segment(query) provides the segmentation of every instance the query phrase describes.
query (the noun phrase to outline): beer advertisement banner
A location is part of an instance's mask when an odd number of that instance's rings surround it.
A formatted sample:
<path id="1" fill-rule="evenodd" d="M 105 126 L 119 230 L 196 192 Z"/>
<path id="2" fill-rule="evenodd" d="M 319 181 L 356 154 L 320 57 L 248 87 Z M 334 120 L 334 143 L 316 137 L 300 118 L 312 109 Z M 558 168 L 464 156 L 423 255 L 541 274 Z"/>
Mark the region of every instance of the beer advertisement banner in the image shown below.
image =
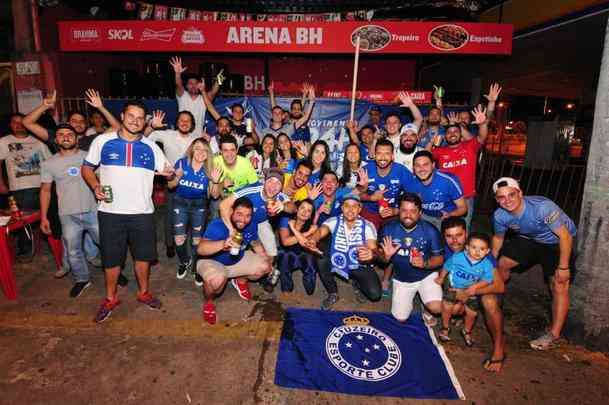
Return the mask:
<path id="1" fill-rule="evenodd" d="M 386 22 L 382 21 L 360 22 L 269 22 L 247 21 L 219 22 L 197 21 L 128 21 L 69 21 L 59 22 L 60 47 L 62 51 L 94 52 L 99 51 L 181 52 L 312 53 L 353 53 L 356 39 L 360 37 L 360 48 L 363 53 L 378 54 L 510 54 L 512 49 L 512 24 L 463 23 L 451 22 Z"/>

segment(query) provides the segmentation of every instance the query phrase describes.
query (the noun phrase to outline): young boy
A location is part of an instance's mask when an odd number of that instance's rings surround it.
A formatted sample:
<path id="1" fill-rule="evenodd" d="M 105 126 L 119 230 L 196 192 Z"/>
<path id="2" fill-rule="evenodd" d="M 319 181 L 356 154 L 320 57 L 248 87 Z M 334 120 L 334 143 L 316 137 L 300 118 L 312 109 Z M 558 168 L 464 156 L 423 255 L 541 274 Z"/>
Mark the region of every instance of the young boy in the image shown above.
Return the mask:
<path id="1" fill-rule="evenodd" d="M 468 239 L 464 251 L 455 254 L 445 262 L 444 267 L 435 281 L 440 285 L 444 284 L 444 295 L 442 303 L 442 328 L 438 336 L 440 340 L 445 342 L 450 341 L 450 320 L 453 315 L 465 314 L 464 326 L 461 333 L 466 345 L 470 348 L 473 344 L 471 333 L 477 317 L 478 303 L 475 290 L 488 286 L 493 280 L 493 271 L 494 267 L 491 261 L 487 256 L 490 251 L 490 239 L 486 234 L 472 233 Z M 459 290 L 465 290 L 470 297 L 465 302 L 456 300 L 456 295 Z"/>

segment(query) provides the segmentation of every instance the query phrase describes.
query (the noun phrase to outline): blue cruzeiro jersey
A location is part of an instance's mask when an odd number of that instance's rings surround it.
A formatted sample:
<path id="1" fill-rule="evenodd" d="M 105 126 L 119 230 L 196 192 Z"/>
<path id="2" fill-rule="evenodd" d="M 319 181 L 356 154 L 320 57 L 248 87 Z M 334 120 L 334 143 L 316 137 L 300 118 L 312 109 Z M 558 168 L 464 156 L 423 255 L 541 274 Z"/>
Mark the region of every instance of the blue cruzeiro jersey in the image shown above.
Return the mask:
<path id="1" fill-rule="evenodd" d="M 236 191 L 234 194 L 236 198 L 243 197 L 247 197 L 252 202 L 253 208 L 252 222 L 258 224 L 268 220 L 269 217 L 266 204 L 266 200 L 263 195 L 263 185 L 260 181 Z M 289 198 L 284 194 L 281 191 L 274 199 L 285 203 Z"/>
<path id="2" fill-rule="evenodd" d="M 448 276 L 450 284 L 453 288 L 462 289 L 467 288 L 480 281 L 485 281 L 489 283 L 493 283 L 493 271 L 494 267 L 488 257 L 484 257 L 481 261 L 474 262 L 467 256 L 466 252 L 462 251 L 455 254 L 445 262 L 444 269 L 448 272 Z"/>
<path id="3" fill-rule="evenodd" d="M 399 244 L 401 248 L 391 259 L 391 263 L 393 266 L 393 277 L 397 280 L 403 282 L 417 282 L 430 275 L 430 269 L 422 269 L 414 267 L 410 264 L 410 260 L 413 249 L 415 249 L 422 255 L 424 259 L 429 259 L 433 256 L 441 256 L 443 253 L 443 245 L 438 230 L 430 223 L 421 219 L 413 229 L 407 230 L 398 219 L 394 219 L 382 227 L 378 240 L 382 242 L 385 236 L 390 236 L 394 244 Z"/>
<path id="4" fill-rule="evenodd" d="M 203 167 L 201 167 L 199 171 L 195 171 L 188 162 L 187 158 L 182 158 L 177 161 L 174 167 L 176 170 L 182 168 L 184 175 L 179 179 L 176 194 L 181 197 L 187 199 L 202 199 L 207 197 L 207 192 L 209 183 L 209 179 L 207 176 Z"/>
<path id="5" fill-rule="evenodd" d="M 411 191 L 413 186 L 416 182 L 412 174 L 405 166 L 395 162 L 391 163 L 391 168 L 389 173 L 385 176 L 379 176 L 376 163 L 371 163 L 366 166 L 366 170 L 369 178 L 367 192 L 370 195 L 379 190 L 387 190 L 384 194 L 384 198 L 387 200 L 390 207 L 398 207 L 399 198 L 402 192 Z M 368 201 L 363 201 L 363 207 L 372 212 L 378 212 L 379 208 L 378 202 Z"/>
<path id="6" fill-rule="evenodd" d="M 457 208 L 454 202 L 463 196 L 462 188 L 458 178 L 450 174 L 434 170 L 430 185 L 425 185 L 418 178 L 412 190 L 421 197 L 422 203 L 423 213 L 432 217 L 441 217 L 443 212 L 452 212 Z"/>
<path id="7" fill-rule="evenodd" d="M 231 255 L 229 251 L 222 250 L 213 255 L 204 257 L 204 258 L 216 261 L 225 265 L 233 265 L 239 262 L 244 257 L 244 252 L 249 244 L 254 241 L 258 240 L 257 223 L 256 225 L 252 220 L 241 232 L 243 236 L 243 240 L 241 244 L 241 248 L 238 255 Z M 228 229 L 221 218 L 215 218 L 208 226 L 202 238 L 214 241 L 225 240 L 229 237 L 229 233 Z"/>
<path id="8" fill-rule="evenodd" d="M 330 214 L 320 213 L 318 220 L 317 225 L 323 224 L 327 219 L 331 217 L 335 217 L 341 214 L 341 207 L 342 199 L 346 194 L 352 193 L 350 189 L 346 187 L 342 187 L 337 189 L 331 207 Z M 317 212 L 325 202 L 323 194 L 314 200 L 314 205 Z"/>
<path id="9" fill-rule="evenodd" d="M 444 258 L 445 262 L 449 259 L 455 254 L 460 252 L 453 252 L 449 246 L 445 243 L 444 246 Z M 497 265 L 497 260 L 490 252 L 486 257 L 492 264 L 495 269 Z"/>
<path id="10" fill-rule="evenodd" d="M 556 233 L 563 224 L 573 237 L 576 233 L 576 227 L 572 220 L 552 201 L 546 197 L 538 196 L 524 196 L 524 211 L 519 215 L 515 215 L 501 208 L 497 209 L 494 214 L 494 230 L 496 235 L 504 235 L 508 229 L 512 230 L 522 236 L 544 244 L 555 244 L 559 243 L 559 239 Z"/>

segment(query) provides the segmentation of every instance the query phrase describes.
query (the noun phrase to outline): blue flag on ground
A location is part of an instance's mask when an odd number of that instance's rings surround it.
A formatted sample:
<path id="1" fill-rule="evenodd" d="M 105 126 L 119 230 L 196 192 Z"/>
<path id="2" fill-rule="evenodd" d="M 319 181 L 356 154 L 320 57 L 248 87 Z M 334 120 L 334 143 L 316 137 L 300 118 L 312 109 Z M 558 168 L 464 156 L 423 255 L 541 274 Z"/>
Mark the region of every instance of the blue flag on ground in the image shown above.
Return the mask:
<path id="1" fill-rule="evenodd" d="M 418 314 L 413 314 L 405 324 L 401 324 L 388 314 L 380 313 L 346 312 L 325 311 L 296 308 L 291 308 L 286 312 L 276 366 L 275 383 L 280 386 L 361 395 L 373 395 L 416 398 L 451 399 L 465 399 L 462 390 L 442 347 L 438 345 L 431 329 L 427 328 Z"/>

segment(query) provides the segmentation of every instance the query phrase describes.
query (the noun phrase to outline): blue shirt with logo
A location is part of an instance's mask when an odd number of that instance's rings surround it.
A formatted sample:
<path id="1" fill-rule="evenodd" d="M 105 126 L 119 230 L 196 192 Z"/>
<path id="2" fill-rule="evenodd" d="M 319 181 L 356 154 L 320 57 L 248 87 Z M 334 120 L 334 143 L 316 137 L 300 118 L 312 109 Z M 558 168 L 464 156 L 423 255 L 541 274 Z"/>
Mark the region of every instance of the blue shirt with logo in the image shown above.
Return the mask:
<path id="1" fill-rule="evenodd" d="M 310 142 L 311 136 L 310 130 L 308 126 L 302 126 L 297 129 L 294 132 L 291 136 L 291 140 L 293 141 L 297 141 Z"/>
<path id="2" fill-rule="evenodd" d="M 449 259 L 455 254 L 447 244 L 444 244 L 444 258 L 445 262 Z M 495 269 L 497 266 L 497 260 L 490 252 L 486 257 L 492 264 Z M 458 253 L 460 252 L 455 252 Z"/>
<path id="3" fill-rule="evenodd" d="M 253 241 L 258 240 L 258 226 L 252 220 L 241 232 L 243 236 L 243 239 L 240 250 L 238 255 L 231 255 L 229 251 L 222 250 L 210 256 L 205 256 L 204 258 L 216 261 L 225 265 L 233 265 L 239 262 L 244 257 L 244 252 L 249 244 Z M 214 241 L 225 240 L 229 237 L 229 233 L 228 229 L 221 218 L 215 218 L 208 226 L 202 238 Z"/>
<path id="4" fill-rule="evenodd" d="M 494 267 L 490 260 L 486 257 L 477 262 L 473 262 L 464 251 L 455 254 L 445 262 L 444 267 L 448 273 L 448 276 L 451 287 L 458 289 L 465 289 L 480 281 L 485 281 L 489 283 L 493 283 L 493 271 Z"/>
<path id="5" fill-rule="evenodd" d="M 366 166 L 367 173 L 369 178 L 367 192 L 370 195 L 379 190 L 388 190 L 384 193 L 384 197 L 387 201 L 390 207 L 398 207 L 399 198 L 402 192 L 411 191 L 416 182 L 414 177 L 410 171 L 404 166 L 396 162 L 392 162 L 390 172 L 385 176 L 379 176 L 376 163 L 371 163 Z M 372 212 L 378 212 L 379 208 L 378 202 L 374 201 L 363 201 L 363 207 Z"/>
<path id="6" fill-rule="evenodd" d="M 316 224 L 319 225 L 325 222 L 329 218 L 338 216 L 341 212 L 341 205 L 343 197 L 352 191 L 346 187 L 342 187 L 337 189 L 334 199 L 331 207 L 330 214 L 321 213 Z M 314 205 L 317 212 L 325 202 L 323 194 L 314 199 Z"/>
<path id="7" fill-rule="evenodd" d="M 494 214 L 494 231 L 496 235 L 504 235 L 508 229 L 522 236 L 544 244 L 559 244 L 559 239 L 556 233 L 563 224 L 573 237 L 576 233 L 576 227 L 572 220 L 552 201 L 546 197 L 538 196 L 524 196 L 524 211 L 519 215 L 515 215 L 501 208 L 497 209 Z"/>
<path id="8" fill-rule="evenodd" d="M 266 202 L 266 200 L 263 195 L 263 184 L 260 182 L 256 182 L 237 191 L 234 194 L 236 198 L 246 197 L 251 201 L 253 206 L 252 223 L 259 224 L 269 219 Z M 289 200 L 287 196 L 281 192 L 275 197 L 275 200 L 285 202 Z"/>
<path id="9" fill-rule="evenodd" d="M 441 144 L 438 146 L 446 146 L 447 144 L 444 136 L 446 131 L 444 127 L 440 125 L 438 131 L 432 131 L 429 127 L 420 138 L 417 144 L 419 147 L 424 148 L 433 140 L 434 135 L 440 135 L 442 136 L 441 140 Z"/>
<path id="10" fill-rule="evenodd" d="M 420 219 L 415 227 L 410 230 L 406 229 L 398 219 L 394 219 L 383 226 L 379 234 L 378 241 L 382 242 L 385 236 L 390 236 L 394 244 L 400 244 L 400 250 L 390 259 L 393 266 L 393 277 L 397 280 L 403 282 L 418 282 L 431 274 L 431 270 L 427 269 L 417 268 L 411 265 L 410 260 L 413 249 L 417 250 L 424 260 L 428 260 L 433 256 L 439 256 L 443 255 L 443 244 L 438 230 L 430 223 L 424 220 Z"/>
<path id="11" fill-rule="evenodd" d="M 174 167 L 176 169 L 181 168 L 184 173 L 178 182 L 178 185 L 176 189 L 176 194 L 181 197 L 187 199 L 202 199 L 207 197 L 209 179 L 205 173 L 204 169 L 202 166 L 199 171 L 195 171 L 185 158 L 181 158 L 176 163 Z"/>
<path id="12" fill-rule="evenodd" d="M 464 196 L 460 182 L 457 177 L 451 174 L 441 172 L 434 169 L 430 185 L 425 185 L 418 178 L 412 190 L 421 197 L 423 204 L 422 206 L 424 214 L 433 217 L 441 217 L 443 212 L 453 212 L 458 206 L 453 202 Z"/>

